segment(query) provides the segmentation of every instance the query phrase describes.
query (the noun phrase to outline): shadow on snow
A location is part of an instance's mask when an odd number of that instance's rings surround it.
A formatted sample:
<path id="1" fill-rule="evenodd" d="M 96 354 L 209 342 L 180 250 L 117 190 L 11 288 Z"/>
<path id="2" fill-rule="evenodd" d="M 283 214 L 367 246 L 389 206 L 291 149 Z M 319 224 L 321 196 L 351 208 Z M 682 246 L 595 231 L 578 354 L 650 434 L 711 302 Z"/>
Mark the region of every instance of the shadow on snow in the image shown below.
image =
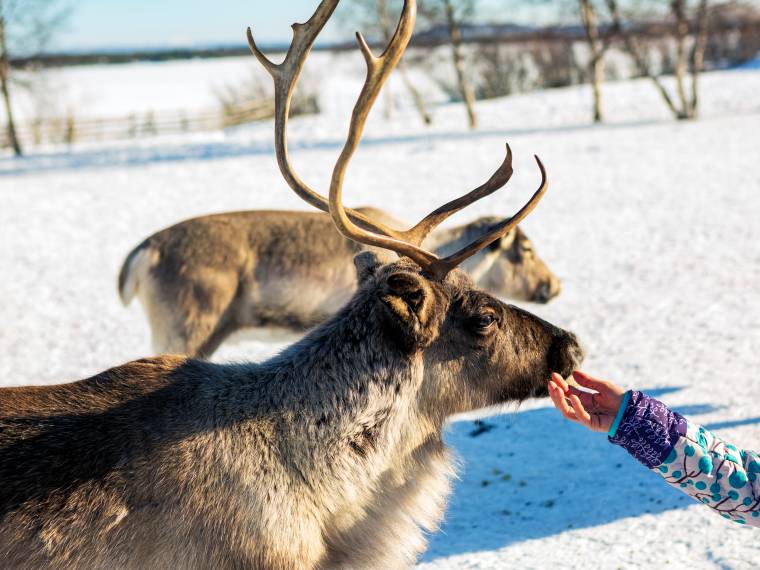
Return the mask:
<path id="1" fill-rule="evenodd" d="M 274 146 L 271 140 L 271 127 L 266 127 L 267 140 L 241 141 L 248 133 L 244 130 L 230 140 L 186 142 L 162 142 L 158 139 L 133 142 L 116 143 L 105 148 L 78 148 L 54 150 L 29 154 L 21 157 L 0 157 L 0 177 L 12 175 L 29 174 L 50 171 L 66 171 L 84 168 L 93 169 L 116 167 L 139 167 L 144 165 L 190 161 L 198 162 L 251 156 L 274 155 Z M 363 138 L 362 146 L 427 143 L 497 137 L 505 141 L 517 136 L 541 133 L 560 133 L 591 129 L 601 129 L 612 130 L 637 126 L 665 124 L 666 120 L 647 120 L 594 125 L 589 123 L 506 129 L 480 129 L 476 132 L 464 131 L 423 131 L 407 134 Z M 289 146 L 291 151 L 327 150 L 341 150 L 345 139 L 325 139 L 323 140 L 291 142 Z M 260 136 L 263 124 L 251 128 L 251 137 Z"/>
<path id="2" fill-rule="evenodd" d="M 430 546 L 423 561 L 470 552 L 497 550 L 518 542 L 550 536 L 572 529 L 598 526 L 621 519 L 688 507 L 695 503 L 689 498 L 666 485 L 658 475 L 645 469 L 622 449 L 609 443 L 604 435 L 591 432 L 565 420 L 552 407 L 487 418 L 476 430 L 470 421 L 454 422 L 449 427 L 445 439 L 457 452 L 463 463 L 442 529 L 430 537 Z M 678 411 L 687 417 L 717 411 L 720 407 L 702 404 L 678 407 Z M 759 418 L 709 424 L 709 428 L 722 428 L 760 422 Z M 682 389 L 678 387 L 647 390 L 647 394 L 660 395 Z"/>

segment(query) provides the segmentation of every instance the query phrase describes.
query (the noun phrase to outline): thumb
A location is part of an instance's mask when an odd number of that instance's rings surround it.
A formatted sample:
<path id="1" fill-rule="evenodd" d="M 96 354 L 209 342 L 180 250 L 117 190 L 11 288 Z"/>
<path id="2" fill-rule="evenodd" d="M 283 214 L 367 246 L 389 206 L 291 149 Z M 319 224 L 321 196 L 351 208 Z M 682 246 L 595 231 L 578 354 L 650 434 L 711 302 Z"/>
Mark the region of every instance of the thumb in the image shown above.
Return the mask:
<path id="1" fill-rule="evenodd" d="M 580 385 L 585 388 L 591 389 L 603 393 L 609 391 L 609 386 L 607 382 L 590 376 L 580 371 L 576 370 L 571 373 L 575 381 Z"/>

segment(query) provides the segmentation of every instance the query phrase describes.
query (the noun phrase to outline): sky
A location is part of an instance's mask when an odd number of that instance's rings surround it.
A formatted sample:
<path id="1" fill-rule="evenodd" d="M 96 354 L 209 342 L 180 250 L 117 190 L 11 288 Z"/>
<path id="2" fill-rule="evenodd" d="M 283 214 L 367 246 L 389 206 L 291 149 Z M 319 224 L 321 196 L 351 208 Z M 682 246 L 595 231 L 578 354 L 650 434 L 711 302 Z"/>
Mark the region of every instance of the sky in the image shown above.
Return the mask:
<path id="1" fill-rule="evenodd" d="M 318 4 L 317 0 L 68 0 L 72 9 L 68 20 L 50 47 L 55 50 L 72 50 L 117 47 L 147 47 L 245 43 L 245 27 L 251 25 L 258 43 L 281 43 L 290 40 L 290 24 L 295 21 L 304 21 L 312 14 Z M 329 22 L 323 33 L 320 41 L 333 41 L 350 37 L 350 30 L 336 22 Z M 502 20 L 514 18 L 497 17 L 504 0 L 479 0 L 484 14 Z M 335 13 L 350 10 L 350 2 L 343 2 Z"/>
<path id="2" fill-rule="evenodd" d="M 131 0 L 72 0 L 72 9 L 65 29 L 60 32 L 52 47 L 60 49 L 83 49 L 103 47 L 177 46 L 217 43 L 245 43 L 245 28 L 249 25 L 253 27 L 257 39 L 264 43 L 283 41 L 290 37 L 289 25 L 292 21 L 308 19 L 317 4 L 312 0 Z M 323 33 L 328 40 L 340 35 L 332 27 Z"/>

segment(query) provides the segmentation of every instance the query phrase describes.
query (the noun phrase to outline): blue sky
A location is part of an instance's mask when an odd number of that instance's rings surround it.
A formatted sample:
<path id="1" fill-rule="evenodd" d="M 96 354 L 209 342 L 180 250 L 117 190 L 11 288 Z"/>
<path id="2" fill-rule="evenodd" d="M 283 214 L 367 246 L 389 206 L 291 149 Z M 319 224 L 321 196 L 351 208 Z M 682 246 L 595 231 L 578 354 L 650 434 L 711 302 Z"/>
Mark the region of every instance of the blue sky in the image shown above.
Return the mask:
<path id="1" fill-rule="evenodd" d="M 70 18 L 54 43 L 55 48 L 70 49 L 101 47 L 183 45 L 218 43 L 245 43 L 245 26 L 251 25 L 261 42 L 282 41 L 290 37 L 289 22 L 308 18 L 318 3 L 313 0 L 131 0 L 73 0 Z M 340 35 L 334 26 L 324 32 L 325 38 L 333 38 Z"/>
<path id="2" fill-rule="evenodd" d="M 56 49 L 87 49 L 91 48 L 187 45 L 217 43 L 244 43 L 244 31 L 247 24 L 252 26 L 258 40 L 262 43 L 287 41 L 290 37 L 290 22 L 307 20 L 318 4 L 317 0 L 78 0 L 70 0 L 72 11 L 69 20 L 58 36 L 52 47 Z M 349 30 L 331 21 L 323 32 L 322 40 L 333 40 L 349 37 Z M 504 0 L 480 0 L 485 13 L 500 19 L 498 5 Z M 338 11 L 350 9 L 350 2 L 343 2 Z"/>

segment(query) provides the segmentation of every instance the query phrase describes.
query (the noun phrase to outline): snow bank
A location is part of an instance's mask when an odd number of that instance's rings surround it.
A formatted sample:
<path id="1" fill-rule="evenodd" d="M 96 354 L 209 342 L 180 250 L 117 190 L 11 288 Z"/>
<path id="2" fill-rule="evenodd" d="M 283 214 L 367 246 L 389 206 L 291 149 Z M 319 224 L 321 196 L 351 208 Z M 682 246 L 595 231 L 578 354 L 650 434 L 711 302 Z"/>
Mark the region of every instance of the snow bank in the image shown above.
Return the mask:
<path id="1" fill-rule="evenodd" d="M 425 130 L 407 106 L 388 124 L 375 112 L 364 143 L 350 170 L 345 195 L 350 204 L 377 204 L 410 221 L 486 179 L 501 160 L 506 140 L 515 150 L 516 175 L 507 189 L 475 205 L 451 223 L 488 213 L 512 213 L 531 193 L 539 179 L 531 154 L 536 152 L 548 166 L 550 193 L 524 225 L 539 251 L 564 282 L 563 294 L 549 306 L 528 308 L 578 333 L 588 349 L 587 371 L 659 394 L 663 400 L 743 446 L 760 448 L 759 322 L 760 244 L 760 73 L 754 68 L 708 74 L 702 79 L 704 119 L 690 124 L 671 121 L 649 82 L 633 81 L 604 87 L 610 124 L 596 127 L 588 125 L 590 92 L 584 87 L 542 92 L 479 104 L 481 131 L 468 133 L 461 106 L 438 105 L 433 128 Z M 184 218 L 212 212 L 252 208 L 305 208 L 283 183 L 273 158 L 271 123 L 226 132 L 119 144 L 40 150 L 23 159 L 0 158 L 0 382 L 5 385 L 54 383 L 83 377 L 149 352 L 148 327 L 137 304 L 122 309 L 116 291 L 116 275 L 125 254 L 146 235 Z M 420 568 L 544 568 L 549 567 L 654 568 L 755 568 L 760 560 L 758 532 L 735 527 L 684 499 L 604 441 L 561 420 L 542 400 L 487 420 L 494 428 L 474 438 L 470 420 L 454 421 L 447 437 L 462 457 L 461 475 L 443 529 L 434 535 Z M 306 181 L 324 190 L 343 137 L 357 79 L 333 81 L 321 74 L 329 102 L 326 114 L 292 121 L 293 163 Z M 266 358 L 282 343 L 250 342 L 225 345 L 217 356 L 220 361 Z"/>

